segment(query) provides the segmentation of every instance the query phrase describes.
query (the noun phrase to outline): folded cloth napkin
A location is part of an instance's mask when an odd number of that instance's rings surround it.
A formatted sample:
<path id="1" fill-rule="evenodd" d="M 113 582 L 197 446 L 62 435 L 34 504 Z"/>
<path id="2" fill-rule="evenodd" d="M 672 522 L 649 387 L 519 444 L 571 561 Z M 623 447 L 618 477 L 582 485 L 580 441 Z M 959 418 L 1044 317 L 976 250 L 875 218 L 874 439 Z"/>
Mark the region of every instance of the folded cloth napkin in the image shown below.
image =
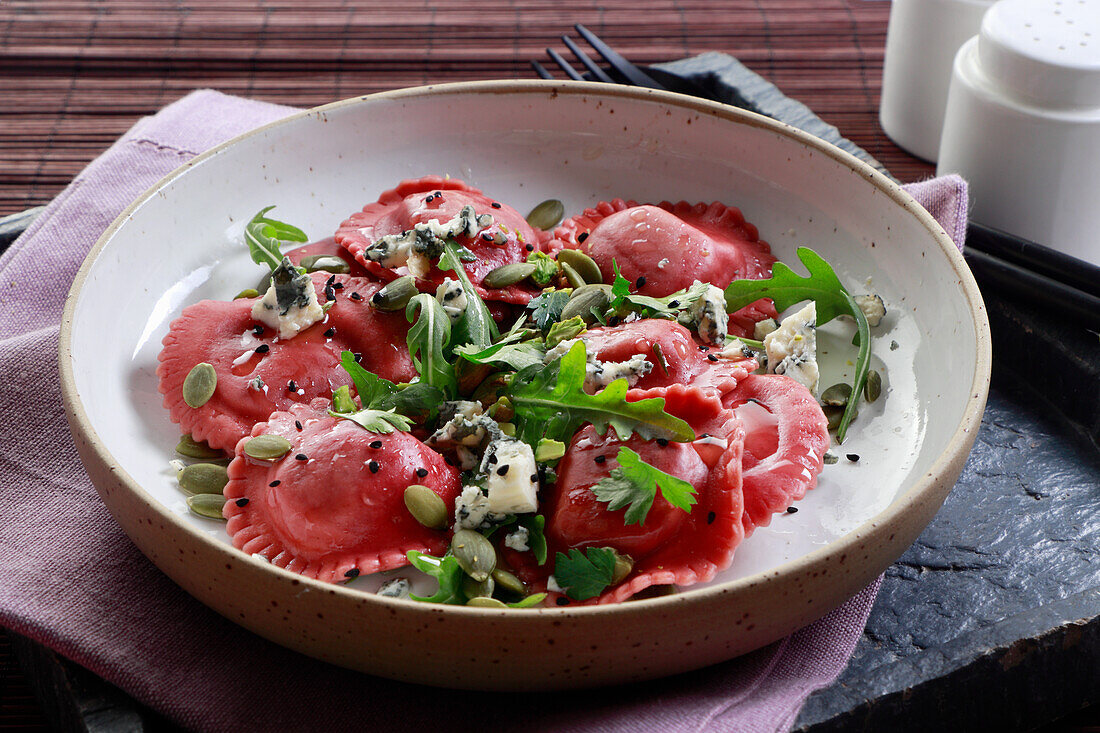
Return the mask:
<path id="1" fill-rule="evenodd" d="M 63 415 L 56 367 L 58 330 L 65 295 L 90 246 L 125 206 L 166 173 L 208 147 L 294 110 L 201 90 L 143 120 L 80 174 L 0 260 L 0 362 L 6 375 L 0 394 L 0 462 L 0 623 L 46 645 L 100 675 L 182 726 L 202 730 L 330 730 L 374 728 L 417 731 L 470 728 L 570 731 L 698 730 L 775 731 L 788 730 L 807 695 L 833 681 L 848 661 L 877 593 L 877 582 L 826 617 L 779 642 L 734 661 L 668 679 L 616 688 L 566 693 L 507 695 L 433 690 L 344 670 L 283 649 L 229 622 L 187 595 L 139 553 L 102 505 L 80 463 Z M 966 187 L 960 178 L 941 178 L 909 188 L 940 221 L 960 244 L 966 224 Z"/>

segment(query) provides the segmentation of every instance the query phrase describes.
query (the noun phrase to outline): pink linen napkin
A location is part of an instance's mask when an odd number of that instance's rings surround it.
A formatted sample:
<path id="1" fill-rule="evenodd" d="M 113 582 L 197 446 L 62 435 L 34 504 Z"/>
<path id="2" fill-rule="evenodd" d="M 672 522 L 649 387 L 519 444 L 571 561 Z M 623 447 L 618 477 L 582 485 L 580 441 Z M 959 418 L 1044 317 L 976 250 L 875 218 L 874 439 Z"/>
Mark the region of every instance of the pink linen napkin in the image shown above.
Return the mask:
<path id="1" fill-rule="evenodd" d="M 782 731 L 789 729 L 808 694 L 833 682 L 849 659 L 877 593 L 878 581 L 828 616 L 773 645 L 733 661 L 664 680 L 603 690 L 553 694 L 495 695 L 429 689 L 344 670 L 283 649 L 227 621 L 186 594 L 139 553 L 100 502 L 77 457 L 63 414 L 56 367 L 58 328 L 64 298 L 80 264 L 97 237 L 130 201 L 176 166 L 225 139 L 293 112 L 287 108 L 200 90 L 139 123 L 75 179 L 0 260 L 0 361 L 5 375 L 0 402 L 0 623 L 83 665 L 184 727 L 202 730 L 458 730 L 466 728 L 612 732 L 642 730 Z M 949 176 L 909 187 L 961 246 L 966 225 L 966 188 L 963 180 Z"/>

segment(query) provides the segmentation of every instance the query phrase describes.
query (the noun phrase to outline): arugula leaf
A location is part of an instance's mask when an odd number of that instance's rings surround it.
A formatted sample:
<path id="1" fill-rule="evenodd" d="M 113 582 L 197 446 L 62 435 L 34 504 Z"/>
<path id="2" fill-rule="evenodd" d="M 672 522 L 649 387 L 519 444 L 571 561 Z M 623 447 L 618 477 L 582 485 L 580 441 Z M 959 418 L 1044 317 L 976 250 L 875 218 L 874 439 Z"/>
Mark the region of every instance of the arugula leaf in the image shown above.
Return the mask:
<path id="1" fill-rule="evenodd" d="M 406 318 L 412 324 L 407 334 L 406 340 L 410 355 L 422 381 L 440 390 L 449 397 L 453 397 L 457 392 L 457 382 L 453 365 L 445 358 L 444 351 L 451 338 L 451 323 L 441 304 L 430 294 L 422 293 L 413 297 L 406 307 Z"/>
<path id="2" fill-rule="evenodd" d="M 406 554 L 407 558 L 414 567 L 435 579 L 438 583 L 438 589 L 432 596 L 422 597 L 410 594 L 411 599 L 423 602 L 457 605 L 464 605 L 465 601 L 461 588 L 464 573 L 454 555 L 446 555 L 441 558 L 434 557 L 411 549 Z"/>
<path id="3" fill-rule="evenodd" d="M 291 225 L 265 216 L 275 206 L 271 205 L 260 210 L 245 227 L 244 235 L 253 261 L 257 264 L 266 264 L 274 271 L 282 262 L 281 241 L 308 242 L 308 237 L 303 231 Z"/>
<path id="4" fill-rule="evenodd" d="M 634 432 L 647 439 L 664 438 L 687 442 L 696 437 L 688 423 L 664 411 L 664 398 L 651 398 L 630 402 L 625 399 L 629 384 L 625 378 L 615 380 L 594 395 L 587 394 L 583 388 L 586 372 L 586 353 L 583 341 L 579 341 L 561 358 L 544 367 L 532 366 L 517 372 L 508 393 L 516 414 L 514 420 L 519 438 L 533 446 L 543 437 L 567 442 L 582 424 L 590 421 L 601 435 L 611 426 L 623 441 Z"/>
<path id="5" fill-rule="evenodd" d="M 497 328 L 486 305 L 472 284 L 462 264 L 458 246 L 453 240 L 447 240 L 444 244 L 444 249 L 438 264 L 439 270 L 452 271 L 462 286 L 467 302 L 467 307 L 456 325 L 453 344 L 470 343 L 483 348 L 490 346 L 499 335 Z"/>
<path id="6" fill-rule="evenodd" d="M 546 563 L 548 549 L 544 530 L 545 518 L 542 514 L 519 516 L 516 523 L 528 530 L 528 538 L 527 543 L 535 557 L 537 564 L 542 565 Z"/>
<path id="7" fill-rule="evenodd" d="M 342 413 L 330 410 L 329 414 L 335 417 L 352 421 L 371 432 L 381 434 L 391 434 L 396 429 L 407 433 L 412 428 L 412 420 L 406 416 L 398 414 L 392 410 L 382 410 L 367 408 L 351 413 Z"/>
<path id="8" fill-rule="evenodd" d="M 870 329 L 864 313 L 844 287 L 832 267 L 819 255 L 808 247 L 800 247 L 796 254 L 809 273 L 807 277 L 799 276 L 787 265 L 777 262 L 773 265 L 772 277 L 764 280 L 735 280 L 725 290 L 727 312 L 732 312 L 763 297 L 772 297 L 777 310 L 781 312 L 802 301 L 814 300 L 817 310 L 817 326 L 822 325 L 841 315 L 849 315 L 856 320 L 859 349 L 851 393 L 858 397 L 849 400 L 837 429 L 837 441 L 842 444 L 848 427 L 855 416 L 857 405 L 866 380 L 870 358 Z"/>
<path id="9" fill-rule="evenodd" d="M 378 407 L 378 403 L 382 398 L 396 393 L 398 389 L 395 383 L 378 376 L 362 367 L 355 359 L 353 352 L 349 351 L 341 351 L 341 365 L 352 379 L 363 408 Z"/>
<path id="10" fill-rule="evenodd" d="M 527 308 L 533 311 L 532 317 L 537 328 L 544 332 L 548 331 L 553 324 L 560 321 L 561 313 L 571 294 L 564 290 L 555 290 L 549 292 L 545 292 L 534 298 L 528 303 Z"/>
<path id="11" fill-rule="evenodd" d="M 417 423 L 425 423 L 438 408 L 439 404 L 446 399 L 443 390 L 423 382 L 417 382 L 400 388 L 396 393 L 383 396 L 370 405 L 374 408 L 393 411 L 413 419 Z"/>
<path id="12" fill-rule="evenodd" d="M 470 344 L 455 347 L 454 353 L 471 362 L 479 364 L 490 364 L 507 367 L 517 371 L 533 365 L 542 365 L 545 353 L 545 349 L 541 342 L 534 340 L 515 343 L 524 333 L 517 331 L 510 334 L 488 348 L 480 349 Z"/>
<path id="13" fill-rule="evenodd" d="M 601 479 L 591 489 L 599 501 L 608 503 L 608 509 L 614 511 L 629 505 L 624 517 L 624 524 L 643 524 L 659 489 L 663 498 L 671 505 L 689 513 L 696 502 L 696 490 L 690 483 L 667 473 L 647 463 L 634 451 L 622 446 L 616 458 L 619 466 L 611 470 L 610 475 Z"/>
<path id="14" fill-rule="evenodd" d="M 590 548 L 585 549 L 583 554 L 576 548 L 570 549 L 568 555 L 560 552 L 556 553 L 555 560 L 554 576 L 559 585 L 565 590 L 566 595 L 575 600 L 585 600 L 598 596 L 613 580 L 616 560 L 615 551 L 609 548 Z"/>

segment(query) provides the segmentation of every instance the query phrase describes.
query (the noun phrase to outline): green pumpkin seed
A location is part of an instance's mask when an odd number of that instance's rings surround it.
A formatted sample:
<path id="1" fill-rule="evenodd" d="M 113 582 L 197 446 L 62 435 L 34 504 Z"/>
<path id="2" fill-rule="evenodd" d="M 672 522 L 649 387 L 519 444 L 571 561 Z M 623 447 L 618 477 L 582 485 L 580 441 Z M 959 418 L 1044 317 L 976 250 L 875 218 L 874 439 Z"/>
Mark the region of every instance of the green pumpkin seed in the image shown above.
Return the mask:
<path id="1" fill-rule="evenodd" d="M 376 309 L 382 311 L 395 311 L 404 309 L 412 298 L 418 293 L 413 276 L 409 275 L 397 279 L 389 283 L 374 294 L 370 300 L 370 304 Z"/>
<path id="2" fill-rule="evenodd" d="M 260 296 L 260 292 L 253 288 L 246 288 L 233 297 L 234 300 L 238 299 L 249 298 L 255 298 Z"/>
<path id="3" fill-rule="evenodd" d="M 490 271 L 483 277 L 482 284 L 488 288 L 503 288 L 520 282 L 535 273 L 537 267 L 535 263 L 523 262 L 516 262 L 503 265 Z"/>
<path id="4" fill-rule="evenodd" d="M 189 407 L 196 409 L 202 406 L 211 398 L 215 391 L 217 383 L 217 373 L 211 364 L 203 362 L 196 365 L 190 370 L 182 386 L 182 395 L 185 402 Z"/>
<path id="5" fill-rule="evenodd" d="M 543 230 L 549 230 L 556 226 L 563 218 L 565 211 L 563 203 L 559 200 L 555 199 L 548 199 L 535 206 L 527 216 L 526 220 L 532 227 Z"/>
<path id="6" fill-rule="evenodd" d="M 462 588 L 463 592 L 468 599 L 479 597 L 491 597 L 495 589 L 495 579 L 491 576 L 480 582 L 474 581 L 470 576 L 464 576 L 462 583 Z"/>
<path id="7" fill-rule="evenodd" d="M 509 607 L 506 604 L 496 599 L 488 597 L 483 597 L 479 596 L 470 599 L 466 604 L 466 606 L 499 609 L 505 609 Z"/>
<path id="8" fill-rule="evenodd" d="M 603 284 L 593 284 L 578 287 L 574 290 L 569 300 L 562 310 L 560 320 L 565 321 L 578 316 L 587 323 L 591 323 L 597 320 L 591 310 L 602 311 L 607 308 L 611 301 L 611 287 Z"/>
<path id="9" fill-rule="evenodd" d="M 268 271 L 261 279 L 254 289 L 259 293 L 266 293 L 270 287 L 272 278 L 271 271 Z"/>
<path id="10" fill-rule="evenodd" d="M 828 405 L 823 407 L 823 411 L 827 418 L 828 426 L 828 430 L 834 431 L 839 427 L 845 408 L 836 406 L 830 406 Z M 858 410 L 853 413 L 853 419 L 858 416 Z"/>
<path id="11" fill-rule="evenodd" d="M 526 585 L 517 576 L 499 566 L 493 570 L 491 578 L 495 581 L 497 587 L 508 592 L 518 596 L 524 596 L 527 591 Z"/>
<path id="12" fill-rule="evenodd" d="M 472 578 L 478 582 L 484 581 L 496 567 L 496 552 L 489 540 L 476 531 L 463 529 L 456 532 L 451 543 L 451 551 L 461 568 Z"/>
<path id="13" fill-rule="evenodd" d="M 457 359 L 455 366 L 455 372 L 459 393 L 464 395 L 472 392 L 486 379 L 493 369 L 490 365 L 471 362 L 464 359 Z"/>
<path id="14" fill-rule="evenodd" d="M 404 502 L 411 515 L 423 526 L 435 529 L 444 529 L 447 525 L 448 515 L 446 502 L 428 487 L 423 485 L 413 484 L 407 487 L 404 493 Z"/>
<path id="15" fill-rule="evenodd" d="M 511 402 L 507 397 L 500 397 L 489 409 L 489 415 L 495 420 L 499 422 L 505 422 L 511 420 L 515 415 L 514 407 Z"/>
<path id="16" fill-rule="evenodd" d="M 562 272 L 571 286 L 575 288 L 580 288 L 587 284 L 584 278 L 569 263 L 561 263 Z"/>
<path id="17" fill-rule="evenodd" d="M 563 249 L 557 255 L 557 259 L 562 266 L 569 265 L 575 273 L 581 277 L 585 283 L 596 284 L 603 282 L 603 276 L 597 263 L 589 256 L 580 250 L 570 249 Z"/>
<path id="18" fill-rule="evenodd" d="M 180 488 L 191 494 L 220 494 L 228 481 L 227 469 L 223 466 L 209 463 L 197 463 L 185 467 L 177 473 L 177 478 Z"/>
<path id="19" fill-rule="evenodd" d="M 880 373 L 875 370 L 869 370 L 864 387 L 864 395 L 866 400 L 870 403 L 876 401 L 881 394 L 882 386 L 882 378 Z"/>
<path id="20" fill-rule="evenodd" d="M 277 435 L 260 435 L 250 439 L 244 446 L 244 453 L 250 457 L 258 460 L 273 461 L 282 457 L 292 448 L 291 443 L 284 437 Z"/>
<path id="21" fill-rule="evenodd" d="M 345 274 L 350 272 L 350 266 L 348 262 L 336 255 L 330 254 L 320 254 L 307 256 L 301 259 L 299 265 L 305 268 L 308 273 L 322 271 L 334 274 Z"/>
<path id="22" fill-rule="evenodd" d="M 223 508 L 226 501 L 225 497 L 220 494 L 203 493 L 188 497 L 186 501 L 189 508 L 192 512 L 201 516 L 224 521 Z"/>
<path id="23" fill-rule="evenodd" d="M 540 438 L 534 452 L 536 461 L 541 462 L 551 461 L 562 458 L 565 454 L 566 447 L 563 442 L 547 438 Z"/>
<path id="24" fill-rule="evenodd" d="M 616 552 L 615 555 L 615 562 L 611 584 L 615 585 L 621 582 L 628 576 L 633 569 L 634 565 L 634 561 L 630 556 Z"/>
<path id="25" fill-rule="evenodd" d="M 332 405 L 332 411 L 343 414 L 356 412 L 357 408 L 356 404 L 350 394 L 350 389 L 347 385 L 343 385 L 333 392 Z"/>
<path id="26" fill-rule="evenodd" d="M 504 434 L 510 437 L 515 437 L 516 431 L 514 423 L 508 422 L 502 422 L 504 423 L 499 423 L 499 427 Z"/>
<path id="27" fill-rule="evenodd" d="M 827 406 L 844 407 L 849 401 L 852 391 L 852 386 L 846 383 L 838 383 L 833 385 L 824 391 L 821 396 L 821 404 Z"/>
<path id="28" fill-rule="evenodd" d="M 823 461 L 825 465 L 832 465 L 838 463 L 838 456 L 830 452 L 826 452 L 823 457 Z"/>
<path id="29" fill-rule="evenodd" d="M 187 457 L 199 459 L 207 459 L 224 458 L 224 453 L 220 450 L 214 449 L 205 442 L 201 441 L 195 441 L 190 434 L 183 434 L 176 446 L 176 452 Z"/>

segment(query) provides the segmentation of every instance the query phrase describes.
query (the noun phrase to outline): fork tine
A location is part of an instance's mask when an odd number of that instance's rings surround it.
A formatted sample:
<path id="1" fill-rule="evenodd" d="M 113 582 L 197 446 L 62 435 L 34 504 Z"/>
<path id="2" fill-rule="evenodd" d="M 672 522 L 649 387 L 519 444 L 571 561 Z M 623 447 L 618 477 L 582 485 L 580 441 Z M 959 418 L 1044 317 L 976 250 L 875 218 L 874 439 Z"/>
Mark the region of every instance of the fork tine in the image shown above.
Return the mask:
<path id="1" fill-rule="evenodd" d="M 623 76 L 632 85 L 664 90 L 665 88 L 636 66 L 627 60 L 605 43 L 597 36 L 581 24 L 575 24 L 575 29 L 612 68 Z"/>
<path id="2" fill-rule="evenodd" d="M 563 35 L 561 39 L 573 54 L 585 67 L 593 76 L 597 81 L 614 84 L 618 83 L 612 78 L 589 57 L 567 36 Z"/>
<path id="3" fill-rule="evenodd" d="M 582 75 L 574 69 L 571 64 L 553 49 L 547 47 L 546 51 L 553 62 L 567 74 L 571 79 L 579 81 L 585 81 Z"/>
<path id="4" fill-rule="evenodd" d="M 535 72 L 540 78 L 549 80 L 554 78 L 552 74 L 548 71 L 536 60 L 531 60 L 530 63 Z"/>

